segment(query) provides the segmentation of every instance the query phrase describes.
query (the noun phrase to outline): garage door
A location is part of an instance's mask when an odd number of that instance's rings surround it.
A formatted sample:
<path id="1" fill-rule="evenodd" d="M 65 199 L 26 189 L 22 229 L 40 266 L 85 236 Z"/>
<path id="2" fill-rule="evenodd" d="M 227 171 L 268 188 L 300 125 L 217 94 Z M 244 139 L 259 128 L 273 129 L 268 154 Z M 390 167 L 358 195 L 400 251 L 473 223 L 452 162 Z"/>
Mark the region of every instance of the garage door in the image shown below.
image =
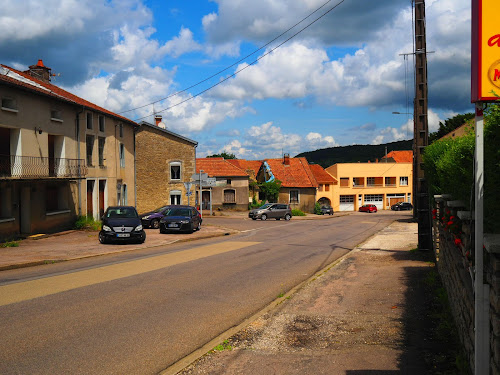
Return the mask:
<path id="1" fill-rule="evenodd" d="M 354 211 L 354 200 L 355 196 L 353 195 L 340 195 L 340 203 L 339 210 L 342 211 Z"/>
<path id="2" fill-rule="evenodd" d="M 383 207 L 383 194 L 365 194 L 364 197 L 364 204 L 373 204 L 377 206 L 377 209 L 381 210 L 385 209 Z"/>

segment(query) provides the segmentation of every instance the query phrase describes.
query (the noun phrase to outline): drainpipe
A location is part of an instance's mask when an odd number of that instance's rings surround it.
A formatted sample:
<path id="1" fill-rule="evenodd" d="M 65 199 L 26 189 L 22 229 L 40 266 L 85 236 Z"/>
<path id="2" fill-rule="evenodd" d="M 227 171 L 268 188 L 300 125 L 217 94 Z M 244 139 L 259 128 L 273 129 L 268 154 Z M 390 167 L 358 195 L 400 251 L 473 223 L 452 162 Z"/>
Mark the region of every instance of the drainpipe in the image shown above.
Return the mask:
<path id="1" fill-rule="evenodd" d="M 77 159 L 80 160 L 80 125 L 79 116 L 84 110 L 84 106 L 80 111 L 76 112 L 76 139 L 77 155 Z M 78 214 L 80 217 L 82 213 L 81 202 L 81 178 L 78 178 L 77 188 L 78 198 Z"/>
<path id="2" fill-rule="evenodd" d="M 134 193 L 135 201 L 134 199 L 136 209 L 137 207 L 137 188 L 136 169 L 136 132 L 139 131 L 141 125 L 139 124 L 138 128 L 134 126 L 133 134 L 134 140 L 133 139 L 134 149 Z"/>

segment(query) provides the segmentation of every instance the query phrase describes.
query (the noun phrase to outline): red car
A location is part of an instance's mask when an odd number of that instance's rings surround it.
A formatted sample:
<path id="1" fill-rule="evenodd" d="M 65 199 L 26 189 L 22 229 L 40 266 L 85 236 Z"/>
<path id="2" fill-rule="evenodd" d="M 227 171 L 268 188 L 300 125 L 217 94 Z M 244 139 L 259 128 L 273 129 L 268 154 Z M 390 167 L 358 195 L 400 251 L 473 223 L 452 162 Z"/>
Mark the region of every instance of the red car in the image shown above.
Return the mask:
<path id="1" fill-rule="evenodd" d="M 359 208 L 359 212 L 369 212 L 367 213 L 377 212 L 377 206 L 373 204 L 365 204 Z"/>

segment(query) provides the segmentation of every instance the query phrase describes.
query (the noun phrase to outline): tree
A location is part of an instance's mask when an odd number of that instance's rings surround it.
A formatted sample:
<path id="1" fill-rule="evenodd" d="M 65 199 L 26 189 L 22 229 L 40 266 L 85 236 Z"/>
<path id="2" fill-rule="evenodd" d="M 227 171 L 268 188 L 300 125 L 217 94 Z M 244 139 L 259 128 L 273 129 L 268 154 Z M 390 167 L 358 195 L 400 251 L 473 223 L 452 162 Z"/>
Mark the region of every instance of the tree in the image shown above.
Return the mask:
<path id="1" fill-rule="evenodd" d="M 474 113 L 467 113 L 465 114 L 460 114 L 446 120 L 445 119 L 444 125 L 441 121 L 439 124 L 439 129 L 435 132 L 429 134 L 429 144 L 430 144 L 456 129 L 475 117 Z"/>
<path id="2" fill-rule="evenodd" d="M 221 157 L 225 159 L 237 159 L 234 153 L 228 153 L 224 151 L 219 154 L 215 154 L 210 156 L 207 156 L 207 158 L 217 157 Z"/>
<path id="3" fill-rule="evenodd" d="M 270 202 L 277 202 L 279 196 L 279 192 L 281 188 L 281 181 L 280 181 L 276 179 L 274 181 L 261 183 L 259 186 L 260 191 L 265 195 L 266 199 Z"/>

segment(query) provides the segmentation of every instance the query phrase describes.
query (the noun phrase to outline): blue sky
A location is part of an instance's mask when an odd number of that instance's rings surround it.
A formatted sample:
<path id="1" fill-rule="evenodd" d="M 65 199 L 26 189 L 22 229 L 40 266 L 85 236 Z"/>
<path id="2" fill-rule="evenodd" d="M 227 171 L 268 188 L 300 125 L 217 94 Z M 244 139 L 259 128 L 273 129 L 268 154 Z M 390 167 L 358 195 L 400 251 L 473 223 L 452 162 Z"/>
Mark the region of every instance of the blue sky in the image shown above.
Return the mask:
<path id="1" fill-rule="evenodd" d="M 154 123 L 152 113 L 159 110 L 168 129 L 198 141 L 197 157 L 226 151 L 247 159 L 278 157 L 284 152 L 292 155 L 321 148 L 354 144 L 377 144 L 412 138 L 412 115 L 393 115 L 394 111 L 411 112 L 413 96 L 413 59 L 405 60 L 401 54 L 412 52 L 412 10 L 410 0 L 255 0 L 251 2 L 240 0 L 122 0 L 118 1 L 80 0 L 4 0 L 0 17 L 0 63 L 23 70 L 40 59 L 57 74 L 53 83 L 108 109 L 125 115 L 134 120 L 142 119 Z M 428 60 L 430 131 L 436 130 L 440 121 L 459 113 L 471 112 L 474 107 L 470 103 L 470 0 L 426 0 L 427 50 L 433 51 Z M 232 65 L 269 42 L 322 5 L 325 6 L 299 26 L 255 54 L 206 82 L 174 96 L 169 96 L 201 81 Z M 313 25 L 268 55 L 262 56 L 337 3 L 339 5 Z M 224 82 L 199 96 L 200 92 L 227 78 Z M 231 78 L 232 73 L 243 68 L 242 72 Z M 258 62 L 247 68 L 258 57 Z"/>

